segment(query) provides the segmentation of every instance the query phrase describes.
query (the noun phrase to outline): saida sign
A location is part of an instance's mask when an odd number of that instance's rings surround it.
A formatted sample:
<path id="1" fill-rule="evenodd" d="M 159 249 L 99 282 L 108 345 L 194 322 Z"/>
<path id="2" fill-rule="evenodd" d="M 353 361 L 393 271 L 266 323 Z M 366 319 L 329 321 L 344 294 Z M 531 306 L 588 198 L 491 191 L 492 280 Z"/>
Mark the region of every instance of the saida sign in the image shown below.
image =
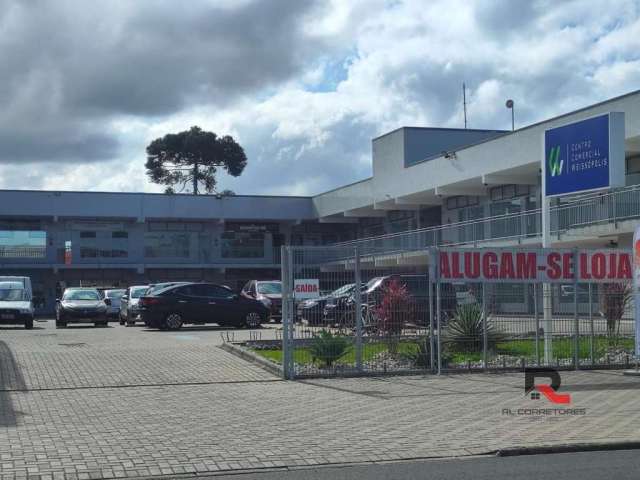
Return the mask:
<path id="1" fill-rule="evenodd" d="M 548 130 L 544 134 L 543 180 L 545 196 L 565 195 L 619 186 L 624 186 L 624 112 L 611 112 Z"/>

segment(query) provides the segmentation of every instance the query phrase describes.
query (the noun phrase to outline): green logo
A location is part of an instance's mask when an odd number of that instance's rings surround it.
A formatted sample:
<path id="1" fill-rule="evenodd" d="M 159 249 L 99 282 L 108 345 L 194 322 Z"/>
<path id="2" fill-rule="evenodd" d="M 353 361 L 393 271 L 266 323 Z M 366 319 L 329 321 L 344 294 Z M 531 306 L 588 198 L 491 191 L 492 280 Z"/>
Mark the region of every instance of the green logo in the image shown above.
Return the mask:
<path id="1" fill-rule="evenodd" d="M 552 147 L 549 153 L 548 164 L 549 170 L 552 177 L 559 176 L 562 172 L 563 165 L 564 161 L 559 159 L 560 151 L 560 146 L 555 146 L 557 147 Z"/>

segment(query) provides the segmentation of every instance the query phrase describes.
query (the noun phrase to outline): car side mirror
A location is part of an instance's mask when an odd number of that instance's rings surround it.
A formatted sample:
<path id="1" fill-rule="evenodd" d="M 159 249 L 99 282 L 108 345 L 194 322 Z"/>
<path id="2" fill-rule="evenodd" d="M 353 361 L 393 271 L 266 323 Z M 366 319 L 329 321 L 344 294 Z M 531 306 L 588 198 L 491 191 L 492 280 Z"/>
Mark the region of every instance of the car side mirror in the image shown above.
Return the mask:
<path id="1" fill-rule="evenodd" d="M 240 296 L 239 294 L 234 294 L 236 293 L 232 294 L 230 298 L 233 300 L 239 300 Z"/>
<path id="2" fill-rule="evenodd" d="M 105 298 L 104 301 L 105 304 L 109 306 L 113 303 L 112 302 L 110 298 Z"/>
<path id="3" fill-rule="evenodd" d="M 125 301 L 129 299 L 129 297 L 125 295 L 124 294 L 121 298 L 121 300 L 125 300 Z"/>
<path id="4" fill-rule="evenodd" d="M 61 299 L 60 301 L 60 298 L 56 298 L 55 301 L 56 303 L 60 303 Z"/>

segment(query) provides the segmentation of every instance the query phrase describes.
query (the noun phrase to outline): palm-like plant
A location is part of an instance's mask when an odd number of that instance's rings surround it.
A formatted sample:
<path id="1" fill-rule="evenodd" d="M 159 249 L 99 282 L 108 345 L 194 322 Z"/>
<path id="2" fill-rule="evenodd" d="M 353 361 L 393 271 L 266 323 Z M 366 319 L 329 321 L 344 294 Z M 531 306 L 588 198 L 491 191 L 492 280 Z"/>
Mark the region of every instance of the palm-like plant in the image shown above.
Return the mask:
<path id="1" fill-rule="evenodd" d="M 481 306 L 476 303 L 471 303 L 457 306 L 456 310 L 453 316 L 449 321 L 443 336 L 443 340 L 445 344 L 455 351 L 469 353 L 482 351 L 484 343 L 484 335 L 483 314 Z M 487 340 L 489 349 L 495 349 L 496 344 L 502 340 L 504 335 L 497 331 L 487 318 L 486 327 Z"/>

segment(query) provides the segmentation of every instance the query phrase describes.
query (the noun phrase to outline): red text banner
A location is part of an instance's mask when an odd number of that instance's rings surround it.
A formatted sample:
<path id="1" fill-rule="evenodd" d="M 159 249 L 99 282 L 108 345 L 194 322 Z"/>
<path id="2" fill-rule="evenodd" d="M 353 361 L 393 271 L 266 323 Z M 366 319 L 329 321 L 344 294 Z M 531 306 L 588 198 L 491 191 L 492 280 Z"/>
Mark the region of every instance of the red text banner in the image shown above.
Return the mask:
<path id="1" fill-rule="evenodd" d="M 579 250 L 557 249 L 465 249 L 446 248 L 438 250 L 438 264 L 437 275 L 442 282 L 516 282 L 573 283 L 577 277 L 578 282 L 614 283 L 619 282 L 629 282 L 632 278 L 632 258 L 631 251 L 619 249 Z"/>

